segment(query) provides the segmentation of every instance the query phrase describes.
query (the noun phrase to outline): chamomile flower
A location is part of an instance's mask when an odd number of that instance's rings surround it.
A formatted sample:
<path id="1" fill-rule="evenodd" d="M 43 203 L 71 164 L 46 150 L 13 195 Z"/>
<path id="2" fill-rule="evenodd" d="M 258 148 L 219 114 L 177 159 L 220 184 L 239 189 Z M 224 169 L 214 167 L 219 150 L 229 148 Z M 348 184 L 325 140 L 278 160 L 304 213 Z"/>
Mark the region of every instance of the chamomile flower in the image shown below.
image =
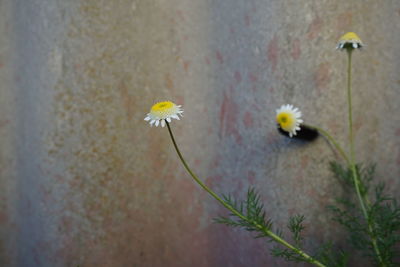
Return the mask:
<path id="1" fill-rule="evenodd" d="M 348 32 L 341 37 L 337 45 L 336 49 L 341 49 L 339 50 L 348 49 L 355 49 L 363 47 L 364 45 L 359 37 L 356 33 L 352 32 Z"/>
<path id="2" fill-rule="evenodd" d="M 295 132 L 300 130 L 300 124 L 304 122 L 301 118 L 301 113 L 298 108 L 293 107 L 293 105 L 291 105 L 287 104 L 282 106 L 278 109 L 276 111 L 277 115 L 276 116 L 276 120 L 282 130 L 288 132 L 290 137 L 294 137 L 292 136 L 297 134 Z"/>
<path id="3" fill-rule="evenodd" d="M 177 105 L 174 103 L 170 101 L 162 101 L 164 102 L 159 102 L 153 105 L 150 111 L 144 119 L 145 121 L 149 121 L 149 122 L 152 127 L 153 123 L 156 127 L 160 124 L 163 128 L 166 124 L 166 121 L 170 123 L 172 118 L 175 119 L 180 120 L 179 116 L 183 117 L 182 116 L 183 110 L 182 111 L 181 105 Z"/>

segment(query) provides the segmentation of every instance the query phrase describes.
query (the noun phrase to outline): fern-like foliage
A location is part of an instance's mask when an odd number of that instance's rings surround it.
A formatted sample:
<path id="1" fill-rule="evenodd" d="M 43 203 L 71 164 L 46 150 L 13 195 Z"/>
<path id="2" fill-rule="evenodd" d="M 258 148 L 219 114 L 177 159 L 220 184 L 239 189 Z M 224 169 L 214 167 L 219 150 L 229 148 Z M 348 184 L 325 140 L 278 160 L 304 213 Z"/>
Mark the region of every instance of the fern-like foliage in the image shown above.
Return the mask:
<path id="1" fill-rule="evenodd" d="M 246 200 L 240 202 L 229 196 L 223 196 L 223 200 L 229 205 L 239 212 L 240 216 L 231 212 L 227 218 L 222 216 L 214 219 L 215 222 L 227 225 L 233 227 L 238 227 L 246 230 L 255 233 L 254 238 L 260 238 L 267 237 L 269 242 L 275 241 L 270 236 L 266 234 L 266 231 L 272 231 L 272 223 L 270 219 L 267 219 L 263 204 L 261 203 L 259 194 L 252 188 L 250 188 L 247 193 Z M 294 246 L 301 250 L 303 238 L 301 233 L 304 228 L 303 224 L 304 216 L 300 215 L 296 215 L 291 217 L 288 224 L 288 228 L 292 234 L 292 238 L 294 242 Z M 289 261 L 302 262 L 309 262 L 308 260 L 292 250 L 283 247 L 279 245 L 272 248 L 271 251 L 272 255 L 282 258 Z M 274 231 L 279 237 L 283 237 L 282 231 L 279 229 L 274 229 Z"/>
<path id="2" fill-rule="evenodd" d="M 291 233 L 294 244 L 297 248 L 302 249 L 303 247 L 303 241 L 304 239 L 302 235 L 302 232 L 305 228 L 303 224 L 305 217 L 302 215 L 295 215 L 291 217 L 290 217 L 288 222 L 287 227 Z M 286 248 L 283 248 L 276 246 L 271 250 L 272 255 L 283 258 L 287 261 L 302 262 L 309 262 L 293 251 Z M 280 235 L 282 235 L 281 231 L 280 230 Z"/>
<path id="3" fill-rule="evenodd" d="M 248 231 L 256 233 L 255 238 L 267 237 L 265 230 L 269 231 L 272 227 L 272 221 L 266 218 L 266 214 L 264 210 L 264 207 L 260 200 L 260 197 L 253 188 L 250 188 L 247 193 L 247 197 L 245 201 L 240 202 L 236 200 L 230 195 L 224 195 L 223 199 L 226 203 L 232 207 L 242 215 L 240 218 L 237 214 L 230 213 L 228 217 L 218 217 L 214 219 L 215 222 L 227 225 L 232 227 L 236 227 L 243 228 Z"/>
<path id="4" fill-rule="evenodd" d="M 361 196 L 366 199 L 368 205 L 367 209 L 368 221 L 365 220 L 360 210 L 357 199 L 350 197 L 337 199 L 337 204 L 329 207 L 334 214 L 334 220 L 347 228 L 349 240 L 353 247 L 372 259 L 376 266 L 399 266 L 400 263 L 395 261 L 400 255 L 398 244 L 400 240 L 400 207 L 396 200 L 384 193 L 385 183 L 372 184 L 375 170 L 375 165 L 366 166 L 356 165 L 356 172 L 359 179 L 359 185 Z M 331 165 L 331 170 L 347 188 L 355 189 L 352 173 L 350 168 L 345 168 L 334 161 Z M 373 246 L 374 239 L 379 250 L 381 259 L 379 259 Z M 369 198 L 372 198 L 371 203 Z M 368 224 L 371 226 L 369 229 Z"/>

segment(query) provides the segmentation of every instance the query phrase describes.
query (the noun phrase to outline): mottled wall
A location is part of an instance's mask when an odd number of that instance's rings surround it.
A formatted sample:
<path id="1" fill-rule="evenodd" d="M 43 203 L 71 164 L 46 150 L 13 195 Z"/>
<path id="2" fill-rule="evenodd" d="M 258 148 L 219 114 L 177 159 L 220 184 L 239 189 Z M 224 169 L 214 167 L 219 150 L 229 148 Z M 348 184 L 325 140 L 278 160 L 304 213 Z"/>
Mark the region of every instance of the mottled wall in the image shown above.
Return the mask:
<path id="1" fill-rule="evenodd" d="M 354 54 L 354 111 L 357 159 L 367 162 L 378 162 L 377 176 L 389 184 L 391 192 L 398 196 L 400 167 L 400 50 L 400 2 L 396 0 L 370 1 L 210 0 L 196 1 L 174 0 L 0 0 L 0 236 L 0 266 L 221 266 L 287 266 L 282 261 L 272 258 L 267 251 L 272 245 L 253 238 L 247 233 L 211 223 L 212 218 L 226 211 L 195 185 L 179 162 L 165 128 L 151 128 L 142 120 L 154 102 L 167 99 L 183 105 L 185 111 L 183 120 L 173 122 L 172 126 L 183 153 L 198 175 L 217 192 L 243 197 L 249 185 L 258 187 L 269 215 L 275 223 L 285 223 L 290 215 L 300 213 L 307 215 L 307 251 L 330 239 L 345 244 L 342 229 L 331 222 L 325 207 L 343 192 L 328 170 L 328 162 L 337 157 L 322 138 L 311 144 L 299 143 L 280 136 L 275 129 L 275 111 L 281 104 L 292 103 L 302 109 L 306 122 L 326 128 L 344 145 L 347 136 L 345 76 L 346 55 L 334 50 L 337 39 L 347 31 L 356 31 L 367 45 L 365 50 Z"/>

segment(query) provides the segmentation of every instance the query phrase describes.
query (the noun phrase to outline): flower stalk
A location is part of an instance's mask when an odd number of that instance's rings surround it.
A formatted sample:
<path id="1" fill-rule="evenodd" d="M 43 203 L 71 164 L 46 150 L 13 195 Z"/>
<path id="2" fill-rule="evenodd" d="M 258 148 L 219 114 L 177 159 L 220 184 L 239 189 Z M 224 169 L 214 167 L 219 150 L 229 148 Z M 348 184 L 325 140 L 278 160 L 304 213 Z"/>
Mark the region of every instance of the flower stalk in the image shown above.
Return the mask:
<path id="1" fill-rule="evenodd" d="M 308 262 L 320 267 L 326 267 L 326 266 L 306 253 L 300 249 L 292 245 L 274 233 L 270 230 L 254 221 L 251 220 L 227 203 L 208 187 L 198 178 L 190 168 L 186 162 L 180 151 L 176 142 L 170 126 L 166 120 L 166 124 L 172 141 L 175 149 L 181 161 L 185 168 L 198 185 L 199 185 L 208 193 L 221 204 L 231 212 L 235 215 L 241 219 L 246 221 L 252 224 L 267 236 L 284 246 L 293 251 L 303 258 Z"/>
<path id="2" fill-rule="evenodd" d="M 332 143 L 332 145 L 336 148 L 339 153 L 348 164 L 350 165 L 350 161 L 347 155 L 337 141 L 326 131 L 321 128 L 314 126 L 306 124 L 302 124 L 317 131 L 323 135 L 324 135 L 327 140 Z"/>
<path id="3" fill-rule="evenodd" d="M 352 68 L 352 53 L 354 49 L 351 47 L 347 48 L 348 60 L 347 77 L 348 75 L 347 84 L 348 112 L 349 128 L 350 157 L 350 167 L 352 172 L 353 180 L 357 195 L 363 215 L 367 223 L 368 227 L 368 233 L 370 237 L 375 253 L 381 266 L 387 266 L 383 261 L 377 242 L 373 225 L 373 223 L 370 218 L 368 211 L 370 209 L 369 202 L 365 194 L 361 194 L 360 187 L 360 181 L 357 172 L 355 160 L 353 129 L 352 104 L 351 92 Z"/>

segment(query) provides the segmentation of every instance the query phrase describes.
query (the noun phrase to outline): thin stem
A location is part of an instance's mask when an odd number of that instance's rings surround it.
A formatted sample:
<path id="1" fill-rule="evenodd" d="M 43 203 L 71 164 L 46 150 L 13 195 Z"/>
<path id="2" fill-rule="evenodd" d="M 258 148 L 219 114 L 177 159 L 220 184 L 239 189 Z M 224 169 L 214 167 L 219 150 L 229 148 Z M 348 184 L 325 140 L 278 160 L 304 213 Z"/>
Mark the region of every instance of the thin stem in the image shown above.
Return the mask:
<path id="1" fill-rule="evenodd" d="M 249 219 L 223 200 L 200 180 L 192 171 L 184 159 L 178 147 L 169 124 L 166 120 L 167 127 L 172 141 L 175 149 L 179 157 L 185 168 L 195 181 L 207 192 L 221 204 L 235 215 L 241 219 L 253 224 L 261 231 L 271 238 L 275 241 L 292 250 L 307 260 L 308 262 L 320 267 L 326 267 L 325 265 L 310 256 L 301 250 L 295 247 L 269 230 L 265 227 Z"/>
<path id="2" fill-rule="evenodd" d="M 334 146 L 340 154 L 345 160 L 350 166 L 350 161 L 348 157 L 342 148 L 334 138 L 326 131 L 321 128 L 318 127 L 305 124 L 304 124 L 305 126 L 316 130 L 325 136 Z"/>
<path id="3" fill-rule="evenodd" d="M 347 51 L 348 55 L 348 73 L 347 88 L 348 108 L 349 130 L 350 155 L 350 166 L 353 176 L 354 184 L 359 201 L 364 217 L 367 222 L 369 234 L 371 239 L 374 250 L 382 267 L 387 265 L 382 261 L 382 257 L 378 247 L 373 227 L 368 214 L 367 209 L 369 209 L 368 203 L 369 202 L 365 195 L 362 195 L 359 186 L 361 182 L 358 177 L 355 163 L 354 142 L 353 137 L 353 124 L 352 109 L 351 86 L 352 74 L 351 70 L 352 62 L 352 53 L 353 49 L 348 47 Z"/>

